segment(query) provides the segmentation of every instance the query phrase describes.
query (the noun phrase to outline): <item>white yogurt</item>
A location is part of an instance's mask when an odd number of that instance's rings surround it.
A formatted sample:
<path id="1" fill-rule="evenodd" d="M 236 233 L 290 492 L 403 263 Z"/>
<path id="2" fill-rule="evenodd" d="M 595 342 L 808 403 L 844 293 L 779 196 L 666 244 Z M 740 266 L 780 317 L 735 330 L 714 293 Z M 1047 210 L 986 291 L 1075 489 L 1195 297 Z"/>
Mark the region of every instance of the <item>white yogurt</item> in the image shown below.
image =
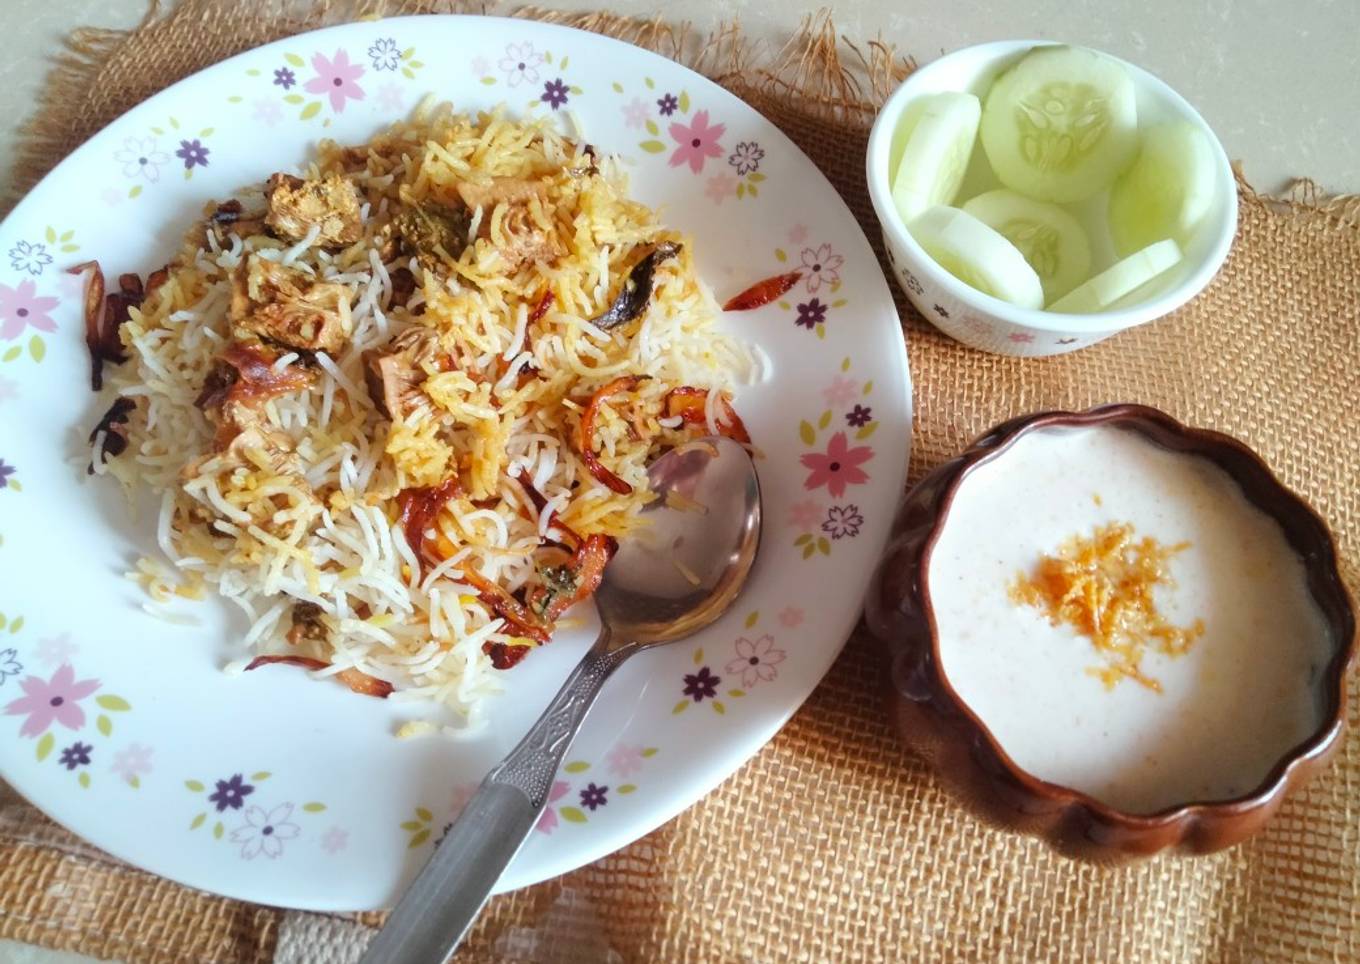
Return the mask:
<path id="1" fill-rule="evenodd" d="M 1003 456 L 972 471 L 961 484 L 928 565 L 928 585 L 938 627 L 943 670 L 953 686 L 1018 765 L 1041 779 L 1080 790 L 1121 810 L 1144 814 L 1181 803 L 1229 799 L 1253 791 L 1287 751 L 1312 735 L 1321 721 L 1319 677 L 1330 653 L 1328 626 L 1305 584 L 1305 570 L 1276 522 L 1250 504 L 1228 474 L 1206 459 L 1173 453 L 1126 429 L 1091 427 L 1035 430 L 1021 437 Z M 1011 601 L 1008 590 L 1018 573 L 1030 573 L 1041 555 L 1055 553 L 1066 539 L 1112 522 L 1131 522 L 1135 539 L 1150 536 L 1167 546 L 1191 543 L 1168 563 L 1175 585 L 1155 589 L 1156 606 L 1174 626 L 1204 620 L 1205 632 L 1185 656 L 1170 658 L 1147 649 L 1142 672 L 1161 683 L 1160 694 L 1127 678 L 1110 690 L 1087 669 L 1104 665 L 1092 642 L 1067 625 L 1052 626 L 1040 610 Z"/>

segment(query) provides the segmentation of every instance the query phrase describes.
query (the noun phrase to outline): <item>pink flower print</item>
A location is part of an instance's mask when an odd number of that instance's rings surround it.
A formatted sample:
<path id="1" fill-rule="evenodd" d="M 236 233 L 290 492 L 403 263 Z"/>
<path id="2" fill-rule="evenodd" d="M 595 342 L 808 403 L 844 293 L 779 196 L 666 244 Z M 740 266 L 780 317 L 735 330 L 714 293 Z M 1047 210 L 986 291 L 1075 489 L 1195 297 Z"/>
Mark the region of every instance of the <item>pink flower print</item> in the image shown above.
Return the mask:
<path id="1" fill-rule="evenodd" d="M 142 178 L 149 182 L 157 182 L 159 178 L 159 167 L 169 161 L 169 155 L 162 151 L 157 150 L 154 138 L 141 138 L 132 137 L 125 139 L 123 149 L 114 153 L 114 159 L 122 164 L 124 176 L 130 178 Z"/>
<path id="2" fill-rule="evenodd" d="M 282 107 L 274 100 L 262 98 L 255 101 L 252 119 L 269 127 L 273 127 L 283 119 Z"/>
<path id="3" fill-rule="evenodd" d="M 788 525 L 801 530 L 811 530 L 822 520 L 823 506 L 817 499 L 809 498 L 790 506 L 788 512 Z"/>
<path id="4" fill-rule="evenodd" d="M 735 645 L 736 657 L 726 665 L 726 670 L 729 675 L 740 674 L 743 686 L 750 688 L 762 681 L 768 682 L 776 679 L 777 671 L 774 667 L 786 658 L 785 652 L 774 648 L 774 638 L 768 634 L 764 634 L 754 641 L 749 640 L 743 637 L 736 640 Z"/>
<path id="5" fill-rule="evenodd" d="M 823 283 L 834 285 L 840 282 L 839 269 L 844 264 L 844 259 L 841 255 L 835 254 L 829 244 L 823 244 L 815 249 L 805 248 L 802 252 L 802 265 L 807 288 L 810 293 L 816 293 Z"/>
<path id="6" fill-rule="evenodd" d="M 780 612 L 777 617 L 781 625 L 787 628 L 795 628 L 803 622 L 805 614 L 801 608 L 790 606 Z"/>
<path id="7" fill-rule="evenodd" d="M 322 849 L 327 853 L 333 855 L 338 853 L 347 847 L 349 832 L 337 826 L 328 829 L 321 839 L 320 844 Z"/>
<path id="8" fill-rule="evenodd" d="M 1016 343 L 1029 343 L 1035 340 L 1032 334 L 1016 332 L 1018 333 L 1011 333 L 1008 337 L 1011 342 Z"/>
<path id="9" fill-rule="evenodd" d="M 14 288 L 0 284 L 0 339 L 11 340 L 22 334 L 26 325 L 47 332 L 56 332 L 56 325 L 48 313 L 60 303 L 55 297 L 37 297 L 35 281 L 25 278 Z"/>
<path id="10" fill-rule="evenodd" d="M 378 90 L 376 102 L 381 109 L 395 112 L 401 110 L 404 105 L 404 93 L 401 87 L 397 84 L 389 82 Z"/>
<path id="11" fill-rule="evenodd" d="M 631 129 L 639 129 L 644 127 L 649 115 L 649 104 L 636 97 L 622 108 L 625 126 Z"/>
<path id="12" fill-rule="evenodd" d="M 332 109 L 337 113 L 343 112 L 347 99 L 362 100 L 366 95 L 356 81 L 366 72 L 361 64 L 351 64 L 345 50 L 337 49 L 333 57 L 329 59 L 319 52 L 313 55 L 311 63 L 317 75 L 305 84 L 305 89 L 311 93 L 328 95 Z"/>
<path id="13" fill-rule="evenodd" d="M 35 650 L 35 656 L 46 665 L 53 666 L 70 662 L 72 657 L 78 652 L 78 646 L 70 641 L 69 633 L 64 633 L 57 636 L 40 640 Z"/>
<path id="14" fill-rule="evenodd" d="M 151 772 L 152 768 L 151 762 L 152 748 L 138 743 L 133 743 L 115 753 L 110 770 L 121 779 L 130 784 L 139 779 L 143 775 Z"/>
<path id="15" fill-rule="evenodd" d="M 606 765 L 611 774 L 622 778 L 626 778 L 640 769 L 644 758 L 642 746 L 619 743 L 613 748 L 606 757 Z"/>
<path id="16" fill-rule="evenodd" d="M 734 195 L 737 182 L 735 178 L 725 173 L 717 173 L 707 179 L 705 192 L 707 197 L 718 203 Z"/>
<path id="17" fill-rule="evenodd" d="M 100 684 L 96 679 L 76 681 L 74 670 L 70 664 L 63 664 L 55 672 L 51 679 L 46 681 L 37 676 L 29 676 L 19 684 L 26 695 L 9 703 L 4 710 L 7 715 L 29 715 L 19 732 L 21 736 L 36 737 L 47 731 L 54 721 L 72 730 L 79 730 L 85 724 L 85 713 L 78 703 L 99 688 Z"/>
<path id="18" fill-rule="evenodd" d="M 859 383 L 852 379 L 836 376 L 830 384 L 822 390 L 822 396 L 828 406 L 839 407 L 847 405 L 859 397 Z"/>
<path id="19" fill-rule="evenodd" d="M 0 403 L 12 401 L 19 397 L 19 391 L 17 383 L 0 375 Z"/>
<path id="20" fill-rule="evenodd" d="M 527 42 L 522 44 L 509 44 L 506 49 L 506 55 L 499 62 L 499 67 L 506 75 L 507 84 L 512 88 L 517 87 L 522 83 L 537 84 L 539 77 L 536 67 L 544 61 L 543 55 L 535 51 L 532 43 Z"/>
<path id="21" fill-rule="evenodd" d="M 536 829 L 550 835 L 558 825 L 558 818 L 556 810 L 551 805 L 566 795 L 570 789 L 569 783 L 559 780 L 553 783 L 548 796 L 548 805 L 536 825 Z"/>
<path id="22" fill-rule="evenodd" d="M 801 456 L 799 461 L 811 471 L 803 484 L 808 491 L 825 486 L 833 498 L 839 499 L 844 495 L 847 485 L 863 484 L 869 481 L 869 475 L 859 467 L 873 457 L 873 450 L 867 446 L 849 447 L 845 432 L 837 432 L 831 438 L 825 453 L 808 453 Z"/>
<path id="23" fill-rule="evenodd" d="M 790 243 L 796 245 L 800 245 L 806 240 L 809 235 L 809 230 L 806 225 L 801 223 L 793 226 L 789 231 L 787 236 Z"/>
<path id="24" fill-rule="evenodd" d="M 718 142 L 725 132 L 725 124 L 710 125 L 708 110 L 703 110 L 695 112 L 691 124 L 672 123 L 669 128 L 669 134 L 679 145 L 670 157 L 670 165 L 675 168 L 687 162 L 693 173 L 700 174 L 707 159 L 723 156 L 724 150 Z"/>
<path id="25" fill-rule="evenodd" d="M 289 820 L 294 808 L 292 803 L 283 803 L 267 812 L 262 807 L 253 805 L 246 808 L 244 814 L 245 824 L 233 830 L 230 836 L 231 842 L 242 844 L 240 854 L 243 859 L 251 860 L 262 853 L 271 860 L 279 857 L 283 851 L 283 840 L 297 838 L 302 828 Z"/>

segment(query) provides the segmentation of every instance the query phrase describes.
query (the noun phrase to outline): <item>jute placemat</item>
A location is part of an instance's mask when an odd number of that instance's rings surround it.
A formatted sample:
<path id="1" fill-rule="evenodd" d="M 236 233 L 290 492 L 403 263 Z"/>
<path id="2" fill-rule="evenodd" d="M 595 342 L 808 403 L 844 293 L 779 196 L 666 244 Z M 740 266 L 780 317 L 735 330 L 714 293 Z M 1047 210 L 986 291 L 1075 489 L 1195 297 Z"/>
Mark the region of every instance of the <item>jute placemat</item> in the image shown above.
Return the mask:
<path id="1" fill-rule="evenodd" d="M 899 748 L 880 711 L 876 651 L 857 636 L 806 705 L 772 743 L 716 792 L 659 831 L 592 866 L 492 902 L 464 950 L 466 960 L 631 961 L 990 959 L 1135 961 L 1360 960 L 1360 740 L 1351 740 L 1329 773 L 1289 803 L 1264 835 L 1230 852 L 1199 860 L 1159 859 L 1117 871 L 1072 864 L 1034 842 L 985 829 L 946 798 L 920 763 Z M 1248 440 L 1331 521 L 1353 592 L 1360 571 L 1360 202 L 1319 200 L 1305 186 L 1291 202 L 1270 201 L 1241 186 L 1241 228 L 1232 256 L 1209 291 L 1172 317 L 1062 359 L 1020 361 L 980 354 L 947 340 L 899 301 L 917 387 L 913 480 L 999 419 L 1041 408 L 1137 400 Z M 132 961 L 354 961 L 380 917 L 289 913 L 208 896 L 136 871 L 78 841 L 12 797 L 0 799 L 0 936 Z M 80 30 L 49 81 L 42 109 L 28 129 L 16 180 L 20 189 L 117 114 L 179 77 L 246 48 L 309 27 L 377 12 L 450 12 L 452 4 L 435 2 L 242 3 L 238 0 L 184 0 L 128 33 Z M 910 65 L 879 45 L 850 46 L 819 20 L 781 52 L 753 50 L 734 27 L 705 38 L 662 24 L 525 12 L 619 35 L 699 67 L 774 119 L 827 172 L 877 244 L 861 163 L 873 107 Z"/>

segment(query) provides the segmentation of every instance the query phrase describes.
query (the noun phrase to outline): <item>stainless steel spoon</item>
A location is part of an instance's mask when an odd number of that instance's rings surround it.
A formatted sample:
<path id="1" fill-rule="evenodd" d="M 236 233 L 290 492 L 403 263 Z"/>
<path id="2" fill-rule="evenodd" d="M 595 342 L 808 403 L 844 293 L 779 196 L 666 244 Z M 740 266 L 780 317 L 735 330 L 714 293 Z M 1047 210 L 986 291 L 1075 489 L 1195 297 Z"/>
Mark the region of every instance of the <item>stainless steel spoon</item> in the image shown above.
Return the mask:
<path id="1" fill-rule="evenodd" d="M 648 524 L 623 540 L 595 595 L 602 623 L 600 635 L 527 735 L 486 777 L 364 955 L 363 964 L 431 964 L 448 959 L 479 912 L 495 884 L 540 817 L 561 760 L 607 678 L 629 657 L 647 648 L 687 637 L 715 621 L 736 599 L 754 562 L 759 540 L 761 509 L 758 482 L 752 461 L 740 445 L 722 438 L 708 438 L 659 458 L 649 470 L 650 484 L 659 497 L 642 510 Z"/>

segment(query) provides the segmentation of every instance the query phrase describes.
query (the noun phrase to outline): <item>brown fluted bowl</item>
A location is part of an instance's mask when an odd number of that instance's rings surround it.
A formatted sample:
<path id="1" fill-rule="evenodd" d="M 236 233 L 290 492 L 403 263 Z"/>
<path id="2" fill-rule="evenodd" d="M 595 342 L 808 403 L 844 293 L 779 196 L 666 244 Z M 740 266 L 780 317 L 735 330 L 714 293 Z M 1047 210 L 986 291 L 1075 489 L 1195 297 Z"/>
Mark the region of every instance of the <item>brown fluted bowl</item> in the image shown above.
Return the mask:
<path id="1" fill-rule="evenodd" d="M 1345 713 L 1345 677 L 1354 651 L 1356 626 L 1352 606 L 1338 572 L 1335 546 L 1326 525 L 1303 500 L 1286 489 L 1257 455 L 1239 441 L 1219 433 L 1187 427 L 1158 410 L 1138 405 L 1112 405 L 1080 413 L 1048 412 L 1010 420 L 979 438 L 967 451 L 936 469 L 909 493 L 865 606 L 868 627 L 887 649 L 889 704 L 896 725 L 906 743 L 929 761 L 943 782 L 980 816 L 996 825 L 1040 837 L 1063 854 L 1109 863 L 1147 856 L 1169 848 L 1181 853 L 1204 854 L 1236 844 L 1260 830 L 1278 810 L 1287 794 L 1323 768 L 1341 742 Z M 1321 723 L 1310 736 L 1287 752 L 1253 791 L 1236 798 L 1214 802 L 1190 801 L 1148 814 L 1126 813 L 1077 790 L 1041 780 L 1016 764 L 981 719 L 961 698 L 944 672 L 928 576 L 930 558 L 961 483 L 978 464 L 1001 457 L 1019 436 L 1041 428 L 1111 426 L 1134 430 L 1164 449 L 1210 460 L 1229 474 L 1253 506 L 1278 522 L 1305 570 L 1307 587 L 1329 632 L 1329 655 L 1314 685 L 1322 708 Z"/>

